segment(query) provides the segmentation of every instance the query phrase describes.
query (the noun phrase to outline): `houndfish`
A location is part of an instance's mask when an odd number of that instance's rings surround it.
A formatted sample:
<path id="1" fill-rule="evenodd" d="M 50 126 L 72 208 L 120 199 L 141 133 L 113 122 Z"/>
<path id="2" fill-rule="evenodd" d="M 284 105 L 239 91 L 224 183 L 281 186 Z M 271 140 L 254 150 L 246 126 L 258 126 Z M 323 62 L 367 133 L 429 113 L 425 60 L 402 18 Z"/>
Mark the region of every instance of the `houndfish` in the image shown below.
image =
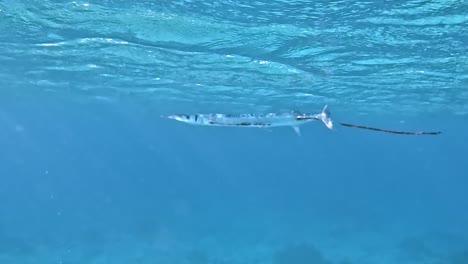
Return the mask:
<path id="1" fill-rule="evenodd" d="M 282 113 L 278 114 L 274 113 L 262 114 L 258 115 L 254 114 L 241 114 L 237 115 L 225 114 L 193 114 L 189 115 L 185 114 L 179 114 L 164 116 L 163 117 L 194 125 L 213 126 L 255 127 L 259 128 L 274 127 L 288 126 L 292 127 L 297 134 L 300 135 L 300 131 L 299 126 L 312 121 L 319 120 L 323 122 L 328 129 L 333 129 L 333 122 L 330 117 L 330 112 L 327 105 L 325 105 L 321 113 L 317 114 L 304 113 L 296 111 L 293 111 L 289 113 Z"/>

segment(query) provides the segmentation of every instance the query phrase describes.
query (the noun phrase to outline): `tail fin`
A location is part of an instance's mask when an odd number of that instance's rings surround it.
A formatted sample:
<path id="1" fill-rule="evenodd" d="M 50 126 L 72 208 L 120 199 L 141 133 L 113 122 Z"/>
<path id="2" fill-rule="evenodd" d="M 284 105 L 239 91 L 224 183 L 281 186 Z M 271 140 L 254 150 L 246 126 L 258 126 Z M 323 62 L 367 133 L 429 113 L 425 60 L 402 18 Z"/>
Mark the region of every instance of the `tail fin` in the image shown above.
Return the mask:
<path id="1" fill-rule="evenodd" d="M 333 123 L 330 117 L 331 115 L 331 114 L 328 108 L 328 105 L 325 105 L 323 109 L 321 115 L 320 113 L 320 118 L 325 125 L 330 129 L 333 129 Z"/>

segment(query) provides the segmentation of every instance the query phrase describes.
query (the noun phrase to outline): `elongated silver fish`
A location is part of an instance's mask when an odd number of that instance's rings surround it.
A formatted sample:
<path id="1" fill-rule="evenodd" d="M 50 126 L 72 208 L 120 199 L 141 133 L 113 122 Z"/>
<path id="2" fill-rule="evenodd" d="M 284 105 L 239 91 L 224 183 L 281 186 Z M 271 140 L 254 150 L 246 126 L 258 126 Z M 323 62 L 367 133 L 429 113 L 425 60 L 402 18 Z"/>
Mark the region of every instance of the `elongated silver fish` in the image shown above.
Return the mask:
<path id="1" fill-rule="evenodd" d="M 320 114 L 315 114 L 303 113 L 295 111 L 294 112 L 278 114 L 272 113 L 262 115 L 248 114 L 233 115 L 227 114 L 194 114 L 190 115 L 182 114 L 163 116 L 172 119 L 179 121 L 195 125 L 214 126 L 224 126 L 247 127 L 256 127 L 258 128 L 288 126 L 292 127 L 299 136 L 300 134 L 299 126 L 311 121 L 320 120 L 330 129 L 333 129 L 333 123 L 330 117 L 330 113 L 326 104 L 325 106 Z"/>

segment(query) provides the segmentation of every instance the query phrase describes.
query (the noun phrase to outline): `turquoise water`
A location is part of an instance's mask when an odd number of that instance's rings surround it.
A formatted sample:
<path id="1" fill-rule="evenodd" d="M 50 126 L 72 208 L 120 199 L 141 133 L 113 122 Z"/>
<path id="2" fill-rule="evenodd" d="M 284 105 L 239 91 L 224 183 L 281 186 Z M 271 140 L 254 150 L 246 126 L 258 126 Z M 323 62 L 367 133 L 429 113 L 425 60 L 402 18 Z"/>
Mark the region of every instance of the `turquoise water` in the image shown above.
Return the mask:
<path id="1" fill-rule="evenodd" d="M 0 263 L 115 264 L 203 264 L 391 264 L 468 264 L 468 169 L 466 165 L 468 150 L 468 6 L 466 1 L 123 1 L 24 1 L 0 0 Z M 416 131 L 443 131 L 438 136 L 404 136 L 337 126 L 332 132 L 318 121 L 302 126 L 300 137 L 291 128 L 253 129 L 191 126 L 159 117 L 175 113 L 256 113 L 301 111 L 317 113 L 328 103 L 334 122 L 346 122 L 390 129 Z"/>

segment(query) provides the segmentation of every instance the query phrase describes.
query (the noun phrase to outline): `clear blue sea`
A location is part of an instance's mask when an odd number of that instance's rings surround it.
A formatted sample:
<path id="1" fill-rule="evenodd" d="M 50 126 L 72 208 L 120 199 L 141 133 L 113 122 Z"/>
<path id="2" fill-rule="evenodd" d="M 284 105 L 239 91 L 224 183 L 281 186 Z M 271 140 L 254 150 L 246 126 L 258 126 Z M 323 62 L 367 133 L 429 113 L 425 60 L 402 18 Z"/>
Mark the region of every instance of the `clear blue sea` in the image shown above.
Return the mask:
<path id="1" fill-rule="evenodd" d="M 0 264 L 468 264 L 468 3 L 463 0 L 330 1 L 318 0 L 176 0 L 172 1 L 128 0 L 0 0 Z M 331 131 L 318 121 L 302 125 L 300 137 L 289 127 L 259 128 L 195 126 L 167 119 L 161 115 L 206 113 L 257 114 L 298 111 L 319 113 L 327 103 L 336 125 Z M 399 135 L 339 126 L 339 122 L 403 131 L 442 131 L 440 135 Z"/>

